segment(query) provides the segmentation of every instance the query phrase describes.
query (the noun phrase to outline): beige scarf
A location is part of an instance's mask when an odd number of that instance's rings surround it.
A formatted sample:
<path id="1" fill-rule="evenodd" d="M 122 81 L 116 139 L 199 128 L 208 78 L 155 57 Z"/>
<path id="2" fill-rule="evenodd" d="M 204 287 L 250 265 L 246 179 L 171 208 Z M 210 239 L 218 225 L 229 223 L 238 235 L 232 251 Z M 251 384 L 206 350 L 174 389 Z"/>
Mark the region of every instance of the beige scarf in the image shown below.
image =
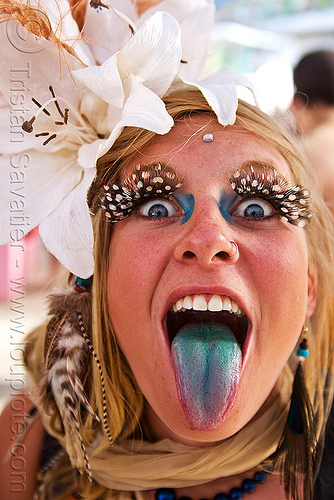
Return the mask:
<path id="1" fill-rule="evenodd" d="M 275 451 L 286 422 L 292 385 L 292 375 L 290 369 L 286 368 L 283 373 L 281 390 L 279 395 L 270 407 L 258 418 L 251 421 L 238 433 L 218 444 L 205 448 L 194 447 L 177 443 L 166 439 L 155 444 L 130 440 L 121 446 L 115 446 L 95 457 L 89 452 L 89 459 L 93 478 L 100 484 L 110 489 L 122 491 L 141 491 L 165 487 L 179 488 L 201 484 L 223 477 L 237 474 L 256 467 Z"/>

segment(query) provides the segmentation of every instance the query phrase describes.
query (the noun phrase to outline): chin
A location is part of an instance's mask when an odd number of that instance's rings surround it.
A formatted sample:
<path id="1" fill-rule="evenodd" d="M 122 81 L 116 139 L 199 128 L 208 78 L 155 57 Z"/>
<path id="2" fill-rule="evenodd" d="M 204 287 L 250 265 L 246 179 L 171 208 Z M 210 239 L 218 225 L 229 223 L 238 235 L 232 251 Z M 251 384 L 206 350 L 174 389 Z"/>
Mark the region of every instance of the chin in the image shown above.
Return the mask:
<path id="1" fill-rule="evenodd" d="M 188 421 L 179 403 L 178 411 L 167 411 L 165 416 L 162 411 L 159 417 L 152 408 L 148 406 L 145 412 L 149 420 L 151 427 L 155 429 L 154 434 L 156 439 L 168 438 L 179 443 L 197 446 L 204 446 L 227 439 L 240 430 L 245 425 L 244 418 L 240 423 L 233 410 L 233 405 L 224 415 L 220 422 L 211 423 L 209 422 L 199 428 L 194 426 L 191 422 Z"/>

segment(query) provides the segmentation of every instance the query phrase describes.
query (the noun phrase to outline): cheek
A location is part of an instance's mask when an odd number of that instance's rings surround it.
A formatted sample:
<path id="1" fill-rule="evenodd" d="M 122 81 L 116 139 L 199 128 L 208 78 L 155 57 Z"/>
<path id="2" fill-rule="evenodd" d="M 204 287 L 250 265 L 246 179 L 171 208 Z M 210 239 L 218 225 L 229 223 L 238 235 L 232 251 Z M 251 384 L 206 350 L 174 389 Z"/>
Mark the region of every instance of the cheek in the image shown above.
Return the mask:
<path id="1" fill-rule="evenodd" d="M 166 242 L 145 237 L 136 231 L 126 231 L 127 227 L 124 223 L 125 228 L 120 228 L 112 235 L 109 254 L 108 281 L 108 304 L 111 320 L 116 333 L 120 331 L 120 344 L 124 343 L 123 338 L 135 337 L 138 327 L 145 321 L 149 321 L 151 313 L 150 308 L 151 300 L 168 258 L 168 248 Z"/>
<path id="2" fill-rule="evenodd" d="M 253 281 L 260 295 L 262 325 L 264 334 L 257 338 L 259 352 L 267 353 L 269 365 L 274 359 L 279 365 L 283 364 L 292 352 L 299 337 L 306 317 L 308 293 L 308 264 L 306 243 L 304 237 L 298 238 L 291 238 L 289 233 L 280 235 L 279 246 L 276 239 L 267 241 L 263 247 L 253 254 L 253 263 L 251 267 L 253 275 Z"/>
<path id="3" fill-rule="evenodd" d="M 298 238 L 291 238 L 289 232 L 286 235 L 282 234 L 263 240 L 261 245 L 253 247 L 252 258 L 253 263 L 249 265 L 253 272 L 254 279 L 258 287 L 269 294 L 270 297 L 276 297 L 276 300 L 286 302 L 290 299 L 299 303 L 300 301 L 305 302 L 307 297 L 308 269 L 308 263 L 306 242 L 304 237 Z M 291 302 L 291 307 L 295 304 Z"/>
<path id="4" fill-rule="evenodd" d="M 138 232 L 130 233 L 123 231 L 117 231 L 112 236 L 110 245 L 109 256 L 108 282 L 111 289 L 115 283 L 116 285 L 113 295 L 117 295 L 120 300 L 135 294 L 139 288 L 150 286 L 149 283 L 153 286 L 164 260 L 165 256 L 164 246 L 161 242 L 152 240 L 152 238 L 145 238 Z"/>

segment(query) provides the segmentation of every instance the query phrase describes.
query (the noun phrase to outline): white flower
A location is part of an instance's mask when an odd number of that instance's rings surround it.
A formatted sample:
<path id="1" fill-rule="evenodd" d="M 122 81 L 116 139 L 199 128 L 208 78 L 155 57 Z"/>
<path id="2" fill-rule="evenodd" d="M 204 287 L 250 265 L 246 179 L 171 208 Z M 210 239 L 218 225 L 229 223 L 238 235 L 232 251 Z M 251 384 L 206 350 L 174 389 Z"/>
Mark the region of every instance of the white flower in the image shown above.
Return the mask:
<path id="1" fill-rule="evenodd" d="M 151 16 L 158 11 L 168 12 L 177 20 L 181 28 L 182 62 L 180 69 L 180 76 L 190 80 L 196 80 L 201 76 L 207 55 L 211 29 L 213 25 L 215 9 L 213 0 L 163 0 L 159 3 L 153 2 L 153 6 L 139 16 L 134 0 L 109 0 L 101 2 L 110 8 L 101 7 L 96 9 L 87 7 L 85 24 L 83 30 L 83 36 L 95 41 L 91 49 L 98 63 L 102 64 L 111 55 L 122 49 L 131 37 L 131 32 L 128 26 L 127 19 L 131 22 L 132 29 L 136 30 Z M 125 17 L 121 16 L 121 10 Z"/>
<path id="2" fill-rule="evenodd" d="M 111 51 L 110 57 L 103 57 L 98 44 L 87 45 L 80 37 L 78 27 L 70 15 L 67 0 L 34 0 L 34 10 L 43 7 L 49 18 L 42 14 L 42 19 L 70 49 L 66 50 L 62 44 L 32 35 L 15 19 L 0 23 L 0 41 L 2 52 L 0 67 L 0 132 L 1 136 L 0 165 L 3 182 L 0 200 L 0 245 L 28 232 L 38 225 L 42 239 L 48 249 L 72 273 L 83 278 L 89 277 L 94 271 L 93 249 L 94 245 L 92 223 L 86 199 L 87 193 L 96 173 L 96 160 L 110 148 L 125 126 L 141 127 L 159 134 L 166 134 L 173 125 L 173 120 L 167 112 L 162 99 L 167 93 L 181 86 L 195 86 L 202 92 L 223 125 L 234 122 L 237 103 L 235 84 L 246 83 L 239 76 L 222 74 L 214 81 L 192 82 L 189 75 L 198 74 L 204 60 L 204 49 L 193 48 L 192 28 L 204 33 L 198 38 L 204 46 L 208 41 L 213 7 L 211 0 L 185 0 L 177 4 L 171 0 L 165 0 L 139 18 L 129 0 L 121 0 L 124 15 L 103 7 L 97 10 L 87 5 L 87 19 L 84 35 L 98 41 L 102 39 Z M 139 27 L 132 25 L 133 35 L 127 25 L 121 24 L 120 32 L 115 38 L 109 24 L 120 17 L 123 24 L 131 15 Z M 20 231 L 13 233 L 13 218 L 15 210 L 22 212 Z M 151 13 L 160 6 L 178 16 L 183 27 L 182 44 L 180 26 L 173 16 L 166 12 Z M 92 63 L 98 55 L 101 59 L 101 65 Z M 120 1 L 114 0 L 111 4 L 120 6 Z"/>
<path id="3" fill-rule="evenodd" d="M 52 43 L 32 36 L 14 20 L 0 24 L 0 41 L 4 54 L 1 63 L 1 88 L 5 90 L 1 98 L 0 124 L 2 141 L 0 158 L 2 178 L 8 180 L 0 201 L 0 221 L 1 245 L 10 241 L 13 229 L 8 209 L 21 193 L 21 209 L 24 208 L 25 226 L 21 228 L 25 234 L 38 224 L 42 239 L 48 249 L 70 271 L 84 278 L 93 274 L 93 232 L 86 195 L 95 174 L 96 153 L 98 146 L 106 142 L 106 151 L 122 129 L 122 121 L 163 133 L 167 133 L 173 123 L 158 94 L 163 95 L 170 85 L 178 70 L 181 53 L 179 26 L 169 14 L 158 13 L 144 24 L 123 49 L 100 66 L 87 67 L 70 54 L 61 53 L 64 59 L 59 59 L 59 48 Z M 22 114 L 12 103 L 18 100 L 24 77 L 26 81 L 26 96 L 25 108 L 30 107 L 31 116 L 25 116 L 25 130 L 31 132 L 24 135 L 19 125 L 15 129 L 8 127 L 9 120 L 16 112 Z M 8 37 L 8 23 L 13 34 L 19 29 L 29 43 L 29 53 L 20 52 Z M 18 164 L 26 157 L 28 165 L 21 171 L 21 191 L 13 191 L 13 157 Z M 102 132 L 97 125 L 95 114 L 97 104 L 105 123 Z M 164 76 L 157 71 L 160 56 L 166 61 Z M 104 140 L 99 138 L 100 133 L 112 132 L 112 139 Z M 75 74 L 77 82 L 69 70 L 80 70 Z M 149 61 L 149 66 L 144 70 L 144 60 Z M 27 100 L 31 97 L 35 100 L 33 105 Z M 13 81 L 22 82 L 16 88 Z M 147 113 L 147 102 L 152 110 Z M 86 88 L 77 81 L 84 81 Z"/>

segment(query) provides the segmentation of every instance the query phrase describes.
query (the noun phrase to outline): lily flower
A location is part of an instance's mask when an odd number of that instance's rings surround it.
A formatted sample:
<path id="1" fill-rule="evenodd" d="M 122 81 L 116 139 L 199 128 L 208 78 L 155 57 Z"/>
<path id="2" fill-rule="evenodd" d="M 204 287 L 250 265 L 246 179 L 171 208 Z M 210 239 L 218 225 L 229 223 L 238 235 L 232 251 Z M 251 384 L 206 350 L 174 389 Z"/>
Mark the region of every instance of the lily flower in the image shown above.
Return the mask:
<path id="1" fill-rule="evenodd" d="M 72 273 L 83 278 L 91 276 L 94 270 L 94 241 L 91 217 L 86 199 L 89 188 L 96 174 L 96 160 L 108 151 L 125 126 L 138 126 L 163 135 L 173 127 L 173 120 L 167 112 L 162 99 L 170 91 L 181 86 L 194 86 L 200 89 L 223 125 L 234 122 L 237 103 L 235 84 L 245 84 L 243 77 L 220 74 L 218 78 L 197 83 L 184 75 L 198 74 L 204 60 L 201 54 L 196 60 L 190 41 L 190 19 L 204 22 L 199 31 L 203 32 L 202 41 L 208 42 L 212 19 L 212 0 L 186 0 L 177 8 L 171 0 L 164 0 L 141 16 L 133 8 L 133 2 L 123 0 L 125 13 L 116 11 L 112 6 L 113 2 L 93 2 L 87 5 L 85 25 L 82 36 L 68 9 L 67 0 L 40 0 L 23 3 L 22 16 L 15 19 L 6 20 L 6 12 L 1 12 L 0 39 L 2 54 L 0 65 L 0 134 L 0 165 L 3 183 L 0 201 L 0 244 L 5 244 L 39 226 L 40 235 L 47 249 Z M 129 19 L 133 34 L 126 23 L 126 37 L 105 38 L 104 43 L 112 53 L 106 58 L 106 52 L 101 53 L 100 35 L 109 31 L 110 16 L 116 16 L 124 23 Z M 21 231 L 13 232 L 12 217 L 15 211 L 22 213 Z M 169 12 L 152 12 L 160 7 L 180 14 L 181 26 Z M 87 45 L 87 32 L 96 43 Z M 182 24 L 187 33 L 182 35 Z M 40 25 L 36 32 L 36 19 Z M 190 57 L 185 63 L 184 54 Z M 115 50 L 117 40 L 121 45 Z M 101 64 L 95 64 L 98 56 Z"/>

